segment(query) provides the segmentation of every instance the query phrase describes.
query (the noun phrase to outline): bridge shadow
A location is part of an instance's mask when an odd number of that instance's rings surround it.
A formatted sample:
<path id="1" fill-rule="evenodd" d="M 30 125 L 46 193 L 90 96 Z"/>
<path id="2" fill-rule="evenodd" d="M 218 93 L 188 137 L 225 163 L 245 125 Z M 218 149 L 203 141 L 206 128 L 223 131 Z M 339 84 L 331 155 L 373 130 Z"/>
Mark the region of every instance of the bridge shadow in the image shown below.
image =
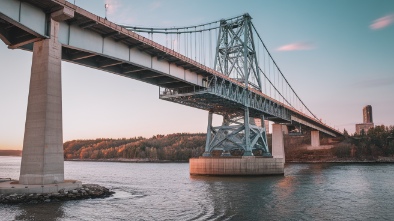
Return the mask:
<path id="1" fill-rule="evenodd" d="M 18 215 L 15 216 L 14 220 L 37 220 L 54 221 L 58 220 L 63 217 L 64 217 L 64 212 L 62 208 L 63 202 L 53 202 L 49 203 L 29 204 L 24 204 L 18 205 L 16 209 L 20 211 L 17 212 Z"/>

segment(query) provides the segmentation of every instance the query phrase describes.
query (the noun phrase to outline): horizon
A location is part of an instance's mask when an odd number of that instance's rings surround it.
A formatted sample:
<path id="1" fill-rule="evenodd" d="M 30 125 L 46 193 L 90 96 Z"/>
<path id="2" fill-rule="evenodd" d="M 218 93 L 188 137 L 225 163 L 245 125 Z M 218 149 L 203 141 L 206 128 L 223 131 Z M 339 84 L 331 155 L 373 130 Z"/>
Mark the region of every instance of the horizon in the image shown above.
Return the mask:
<path id="1" fill-rule="evenodd" d="M 205 23 L 247 12 L 252 16 L 253 22 L 283 73 L 309 108 L 325 123 L 342 131 L 346 129 L 352 135 L 355 131 L 355 125 L 362 122 L 362 108 L 367 105 L 372 105 L 374 125 L 394 126 L 394 97 L 388 95 L 394 94 L 394 65 L 392 61 L 394 48 L 392 41 L 394 34 L 394 1 L 344 1 L 317 2 L 305 0 L 296 2 L 288 1 L 253 1 L 245 3 L 233 1 L 197 2 L 173 0 L 165 2 L 161 1 L 128 1 L 114 0 L 80 1 L 76 0 L 76 5 L 101 17 L 105 17 L 104 4 L 109 4 L 107 16 L 108 20 L 120 24 L 140 25 L 150 27 L 175 27 Z M 63 124 L 64 142 L 81 139 L 86 139 L 136 137 L 141 136 L 147 138 L 160 134 L 187 133 L 206 133 L 208 112 L 176 104 L 158 99 L 158 87 L 97 70 L 88 68 L 70 63 L 62 62 Z M 3 70 L 0 76 L 0 103 L 2 107 L 0 117 L 0 150 L 22 150 L 32 52 L 20 50 L 9 50 L 3 41 L 0 45 L 0 57 Z M 214 120 L 215 125 L 221 124 L 221 117 L 215 115 Z M 226 10 L 215 10 L 226 3 Z"/>

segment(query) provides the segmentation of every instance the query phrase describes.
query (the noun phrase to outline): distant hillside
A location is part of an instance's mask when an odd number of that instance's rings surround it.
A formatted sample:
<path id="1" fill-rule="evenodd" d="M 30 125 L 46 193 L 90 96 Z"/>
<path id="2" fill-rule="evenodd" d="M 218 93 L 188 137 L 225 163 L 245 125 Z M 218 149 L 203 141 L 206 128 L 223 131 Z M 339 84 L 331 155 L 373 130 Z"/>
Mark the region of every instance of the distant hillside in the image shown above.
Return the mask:
<path id="1" fill-rule="evenodd" d="M 104 139 L 106 138 L 91 140 L 75 140 L 64 143 L 64 153 L 65 159 L 116 159 L 120 158 L 129 159 L 146 159 L 152 161 L 187 161 L 189 158 L 201 156 L 204 150 L 205 142 L 205 134 L 197 134 L 177 133 L 179 134 L 162 135 L 158 135 L 148 138 L 139 137 L 118 139 Z"/>
<path id="2" fill-rule="evenodd" d="M 0 156 L 20 156 L 22 155 L 22 151 L 20 150 L 0 150 Z"/>

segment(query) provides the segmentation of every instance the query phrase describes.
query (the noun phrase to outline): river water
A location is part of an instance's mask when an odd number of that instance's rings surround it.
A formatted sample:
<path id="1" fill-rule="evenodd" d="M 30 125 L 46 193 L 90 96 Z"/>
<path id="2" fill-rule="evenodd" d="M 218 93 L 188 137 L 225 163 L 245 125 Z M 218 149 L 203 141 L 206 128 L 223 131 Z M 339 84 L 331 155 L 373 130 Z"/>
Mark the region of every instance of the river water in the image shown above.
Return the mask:
<path id="1" fill-rule="evenodd" d="M 66 161 L 65 166 L 65 179 L 75 179 L 80 180 L 84 183 L 92 183 L 102 185 L 113 189 L 116 193 L 110 198 L 38 204 L 16 205 L 0 205 L 0 220 L 43 220 L 47 221 L 62 220 L 198 220 L 394 220 L 394 164 L 287 164 L 285 170 L 285 176 L 253 177 L 190 177 L 187 163 L 130 163 L 108 162 L 74 162 Z M 21 157 L 0 157 L 0 177 L 10 177 L 18 180 Z"/>

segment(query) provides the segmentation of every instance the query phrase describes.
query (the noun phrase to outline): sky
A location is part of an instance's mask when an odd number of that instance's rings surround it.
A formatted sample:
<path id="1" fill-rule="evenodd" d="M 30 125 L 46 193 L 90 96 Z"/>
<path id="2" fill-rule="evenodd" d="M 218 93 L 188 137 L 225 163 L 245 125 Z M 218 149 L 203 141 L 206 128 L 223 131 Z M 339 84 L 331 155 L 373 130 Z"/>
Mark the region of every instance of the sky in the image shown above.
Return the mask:
<path id="1" fill-rule="evenodd" d="M 355 130 L 355 123 L 362 123 L 362 107 L 372 104 L 374 124 L 394 125 L 394 0 L 319 0 L 252 0 L 246 1 L 224 0 L 201 0 L 197 1 L 185 0 L 75 0 L 75 4 L 101 17 L 105 17 L 105 4 L 109 5 L 107 13 L 108 20 L 120 24 L 150 27 L 174 27 L 196 25 L 248 13 L 253 17 L 252 21 L 278 65 L 297 93 L 312 112 L 328 124 L 342 131 L 346 129 L 353 134 Z M 141 136 L 150 137 L 157 134 L 167 134 L 181 132 L 206 132 L 208 112 L 160 100 L 158 87 L 108 73 L 62 61 L 63 123 L 63 141 L 78 139 L 117 138 Z M 32 52 L 8 49 L 4 43 L 0 41 L 0 149 L 22 149 L 30 75 Z M 221 124 L 220 116 L 215 116 L 213 124 Z"/>

